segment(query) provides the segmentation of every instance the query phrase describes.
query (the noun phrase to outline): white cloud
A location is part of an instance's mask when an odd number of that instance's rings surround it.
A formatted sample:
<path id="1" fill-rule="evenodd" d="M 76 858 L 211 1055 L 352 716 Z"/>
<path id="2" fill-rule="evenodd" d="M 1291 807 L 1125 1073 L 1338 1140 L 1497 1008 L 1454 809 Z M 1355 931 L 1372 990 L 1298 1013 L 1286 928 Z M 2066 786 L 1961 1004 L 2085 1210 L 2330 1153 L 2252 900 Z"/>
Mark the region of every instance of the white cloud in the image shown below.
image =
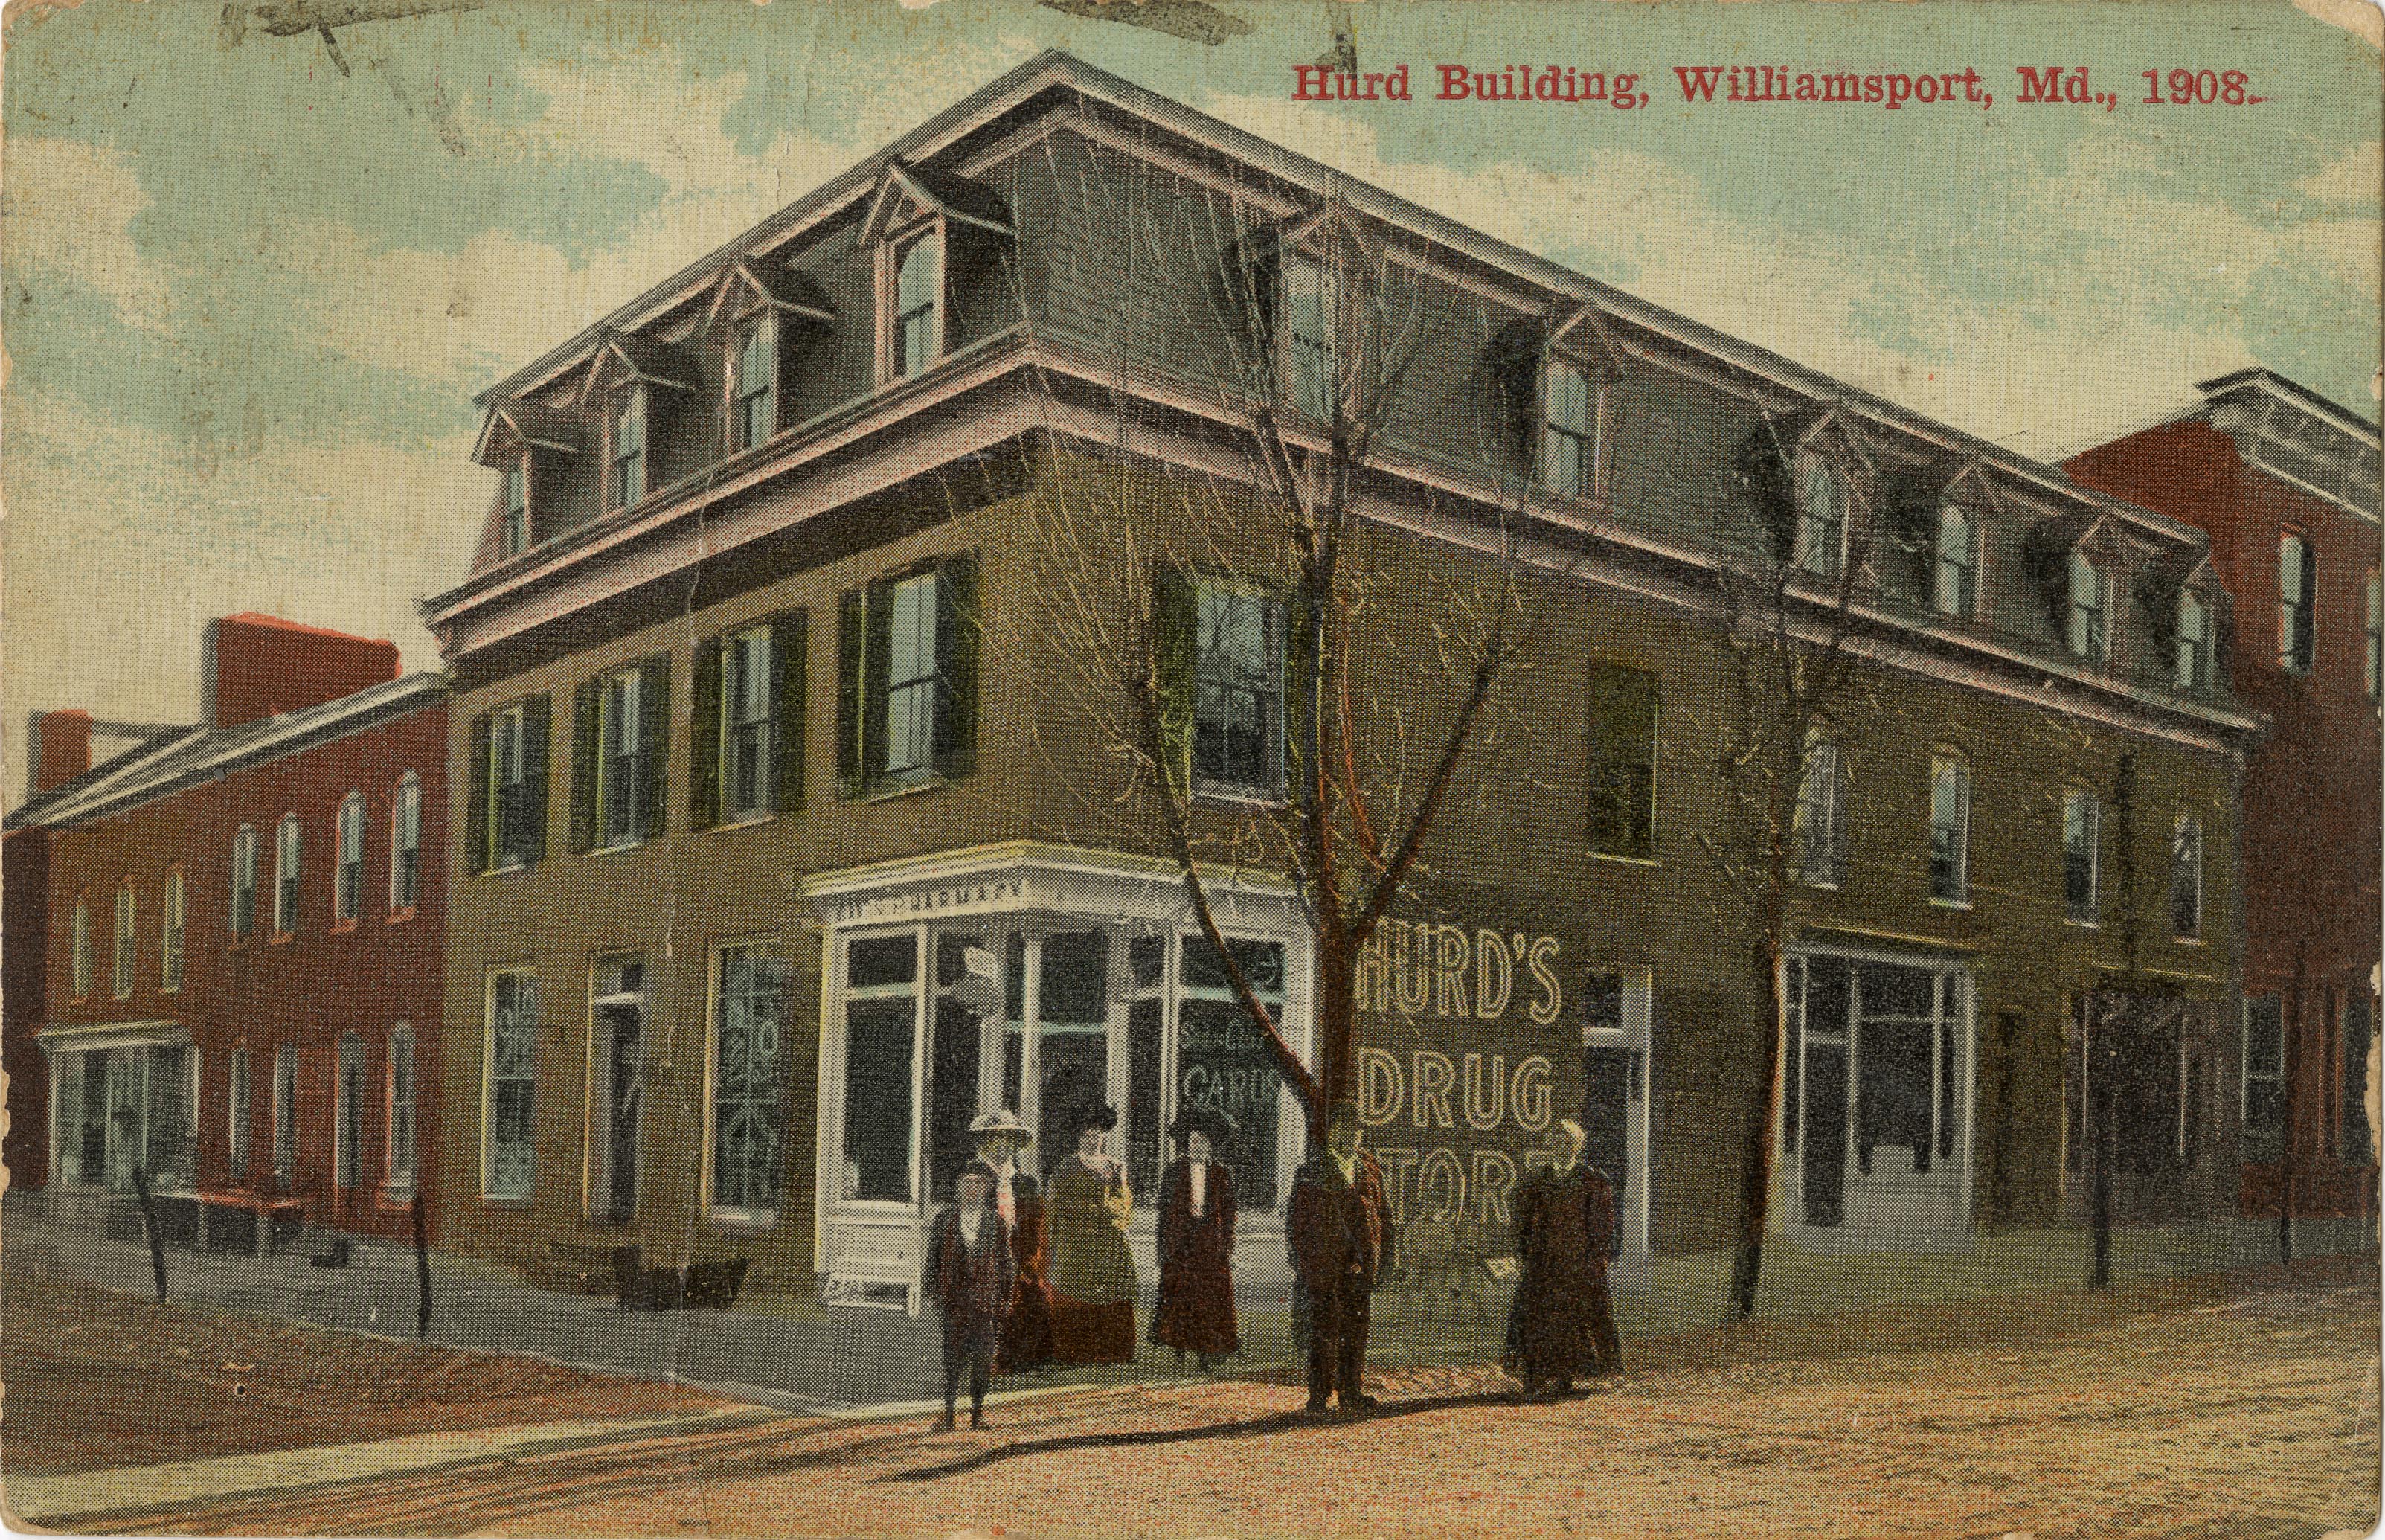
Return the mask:
<path id="1" fill-rule="evenodd" d="M 76 140 L 36 136 L 11 137 L 6 151 L 4 219 L 0 219 L 0 261 L 15 282 L 36 290 L 51 280 L 94 292 L 106 298 L 126 324 L 147 329 L 163 328 L 170 312 L 170 286 L 165 275 L 140 254 L 130 233 L 131 223 L 151 202 L 131 165 L 117 151 Z"/>

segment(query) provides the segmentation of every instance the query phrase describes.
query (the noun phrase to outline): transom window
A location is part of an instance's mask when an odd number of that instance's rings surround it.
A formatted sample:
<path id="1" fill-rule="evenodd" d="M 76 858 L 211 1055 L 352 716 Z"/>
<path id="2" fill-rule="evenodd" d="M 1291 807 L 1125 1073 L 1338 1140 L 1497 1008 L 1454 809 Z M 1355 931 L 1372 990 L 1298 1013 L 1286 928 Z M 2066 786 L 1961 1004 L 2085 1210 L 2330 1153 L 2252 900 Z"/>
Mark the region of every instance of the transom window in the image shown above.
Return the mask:
<path id="1" fill-rule="evenodd" d="M 1835 579 L 1842 570 L 1845 555 L 1847 500 L 1844 479 L 1836 465 L 1820 454 L 1806 452 L 1796 458 L 1794 475 L 1797 518 L 1792 560 L 1798 568 L 1821 577 Z"/>
<path id="2" fill-rule="evenodd" d="M 356 920 L 360 910 L 364 853 L 365 802 L 360 794 L 351 792 L 340 804 L 337 820 L 337 861 L 335 876 L 335 920 L 343 922 Z"/>
<path id="3" fill-rule="evenodd" d="M 1204 583 L 1199 586 L 1194 658 L 1195 693 L 1192 766 L 1195 785 L 1273 796 L 1282 788 L 1282 606 L 1270 596 L 1220 583 Z"/>
<path id="4" fill-rule="evenodd" d="M 735 361 L 731 450 L 745 450 L 766 442 L 777 430 L 777 326 L 774 317 L 763 315 L 751 321 L 740 334 Z"/>
<path id="5" fill-rule="evenodd" d="M 2199 593 L 2182 589 L 2178 597 L 2173 683 L 2180 691 L 2201 691 L 2211 682 L 2213 627 L 2211 607 Z"/>
<path id="6" fill-rule="evenodd" d="M 2279 546 L 2279 658 L 2281 669 L 2304 674 L 2312 670 L 2315 653 L 2315 601 L 2316 581 L 2315 553 L 2306 536 L 2291 529 L 2281 533 Z"/>
<path id="7" fill-rule="evenodd" d="M 419 898 L 420 867 L 420 781 L 416 773 L 408 770 L 401 777 L 393 793 L 390 902 L 393 912 L 411 911 Z"/>
<path id="8" fill-rule="evenodd" d="M 2102 661 L 2109 656 L 2110 582 L 2102 569 L 2085 553 L 2074 550 L 2069 555 L 2067 564 L 2067 647 L 2073 655 L 2090 661 Z"/>
<path id="9" fill-rule="evenodd" d="M 160 989 L 169 991 L 179 989 L 181 983 L 184 928 L 185 882 L 181 869 L 169 870 L 164 883 L 161 907 L 162 918 Z"/>
<path id="10" fill-rule="evenodd" d="M 287 935 L 294 933 L 299 906 L 301 838 L 299 820 L 295 814 L 288 814 L 281 821 L 277 830 L 274 929 L 277 934 Z"/>
<path id="11" fill-rule="evenodd" d="M 1940 613 L 1954 617 L 1967 617 L 1976 609 L 1978 576 L 1978 531 L 1973 512 L 1951 496 L 1940 502 L 1934 568 L 1934 603 Z"/>
<path id="12" fill-rule="evenodd" d="M 771 628 L 764 624 L 730 636 L 723 649 L 721 733 L 722 814 L 730 819 L 752 817 L 772 810 L 774 689 Z"/>
<path id="13" fill-rule="evenodd" d="M 2203 915 L 2203 830 L 2200 819 L 2192 814 L 2179 814 L 2175 820 L 2171 854 L 2170 908 L 2172 933 L 2180 939 L 2200 937 Z"/>
<path id="14" fill-rule="evenodd" d="M 2100 801 L 2094 793 L 2079 787 L 2067 790 L 2064 804 L 2064 884 L 2066 918 L 2073 923 L 2094 924 L 2099 917 L 2099 868 Z"/>
<path id="15" fill-rule="evenodd" d="M 1596 422 L 1597 392 L 1585 369 L 1571 361 L 1552 358 L 1543 370 L 1544 412 L 1541 470 L 1544 483 L 1555 492 L 1573 496 L 1592 495 L 1595 483 Z"/>
<path id="16" fill-rule="evenodd" d="M 710 1154 L 711 1195 L 714 1210 L 757 1221 L 773 1219 L 780 1206 L 782 1180 L 788 1058 L 783 1028 L 779 961 L 768 944 L 747 943 L 722 946 L 716 955 Z"/>
<path id="17" fill-rule="evenodd" d="M 254 930 L 256 906 L 257 863 L 257 838 L 254 829 L 244 825 L 235 834 L 231 850 L 231 928 L 235 936 L 245 936 Z"/>
<path id="18" fill-rule="evenodd" d="M 503 495 L 504 503 L 500 527 L 500 557 L 506 557 L 517 556 L 526 547 L 528 526 L 528 478 L 526 461 L 518 460 L 505 471 Z"/>
<path id="19" fill-rule="evenodd" d="M 942 353 L 942 238 L 932 228 L 899 242 L 894 250 L 893 304 L 891 331 L 891 373 L 893 378 L 905 378 L 921 372 Z"/>
<path id="20" fill-rule="evenodd" d="M 608 483 L 609 507 L 616 509 L 629 507 L 643 499 L 646 487 L 645 450 L 648 410 L 645 389 L 633 386 L 617 395 L 612 408 Z"/>
<path id="21" fill-rule="evenodd" d="M 1932 902 L 1956 904 L 1967 902 L 1967 830 L 1971 783 L 1967 761 L 1950 751 L 1932 756 L 1930 773 L 1929 879 Z"/>
<path id="22" fill-rule="evenodd" d="M 1324 419 L 1332 416 L 1338 386 L 1337 362 L 1340 297 L 1331 269 L 1315 257 L 1289 254 L 1280 265 L 1280 325 L 1286 396 L 1293 408 L 1314 419 Z"/>
<path id="23" fill-rule="evenodd" d="M 115 896 L 113 943 L 112 994 L 118 999 L 129 998 L 133 990 L 136 946 L 136 897 L 131 883 L 128 879 L 119 884 Z"/>

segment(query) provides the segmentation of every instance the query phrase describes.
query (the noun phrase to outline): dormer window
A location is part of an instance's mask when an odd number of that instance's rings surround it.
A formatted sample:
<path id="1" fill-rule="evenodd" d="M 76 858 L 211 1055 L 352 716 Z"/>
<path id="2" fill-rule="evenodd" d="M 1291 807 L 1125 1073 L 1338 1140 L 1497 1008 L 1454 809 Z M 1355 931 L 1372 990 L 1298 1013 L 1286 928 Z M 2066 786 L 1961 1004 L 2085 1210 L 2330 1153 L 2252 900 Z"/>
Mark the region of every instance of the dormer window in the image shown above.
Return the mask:
<path id="1" fill-rule="evenodd" d="M 1542 370 L 1542 427 L 1541 466 L 1542 482 L 1551 490 L 1570 496 L 1594 495 L 1597 444 L 1598 392 L 1588 371 L 1580 363 L 1551 357 Z"/>
<path id="2" fill-rule="evenodd" d="M 642 385 L 632 385 L 616 394 L 609 413 L 607 464 L 607 507 L 611 509 L 628 508 L 643 499 L 645 492 L 645 461 L 647 410 L 646 392 Z"/>
<path id="3" fill-rule="evenodd" d="M 1282 340 L 1280 364 L 1286 397 L 1294 410 L 1321 420 L 1330 417 L 1337 378 L 1339 293 L 1330 269 L 1312 256 L 1287 254 L 1279 267 L 1279 334 Z"/>
<path id="4" fill-rule="evenodd" d="M 2211 605 L 2201 594 L 2191 588 L 2179 592 L 2175 622 L 2173 683 L 2181 692 L 2198 692 L 2208 688 L 2212 676 L 2214 622 Z"/>
<path id="5" fill-rule="evenodd" d="M 1826 457 L 1811 451 L 1801 454 L 1795 461 L 1796 527 L 1792 559 L 1797 568 L 1825 579 L 1836 579 L 1844 568 L 1847 519 L 1847 488 L 1841 470 Z"/>
<path id="6" fill-rule="evenodd" d="M 2102 662 L 2109 657 L 2110 637 L 2111 582 L 2102 569 L 2086 553 L 2075 549 L 2069 554 L 2067 565 L 2067 644 L 2071 654 L 2089 662 Z"/>
<path id="7" fill-rule="evenodd" d="M 732 374 L 731 451 L 743 451 L 763 444 L 776 432 L 778 424 L 778 328 L 775 317 L 765 313 L 750 320 L 739 333 Z"/>
<path id="8" fill-rule="evenodd" d="M 528 453 L 526 449 L 516 462 L 504 472 L 504 500 L 500 521 L 499 552 L 501 558 L 518 556 L 526 547 L 529 524 L 528 497 Z"/>
<path id="9" fill-rule="evenodd" d="M 1971 616 L 1977 606 L 1979 557 L 1978 521 L 1970 509 L 1954 497 L 1944 498 L 1940 501 L 1935 545 L 1933 584 L 1935 607 L 1941 614 L 1959 618 Z"/>
<path id="10" fill-rule="evenodd" d="M 931 226 L 897 243 L 893 256 L 893 298 L 889 342 L 891 377 L 898 379 L 917 374 L 932 363 L 943 352 L 942 233 Z"/>

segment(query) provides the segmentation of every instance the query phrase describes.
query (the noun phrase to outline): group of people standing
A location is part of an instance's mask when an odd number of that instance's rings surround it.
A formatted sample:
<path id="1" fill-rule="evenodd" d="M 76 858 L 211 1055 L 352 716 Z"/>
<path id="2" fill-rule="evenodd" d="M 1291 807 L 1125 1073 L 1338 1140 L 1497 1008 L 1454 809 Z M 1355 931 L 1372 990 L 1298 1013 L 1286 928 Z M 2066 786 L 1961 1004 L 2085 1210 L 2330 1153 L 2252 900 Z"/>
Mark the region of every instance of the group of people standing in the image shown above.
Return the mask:
<path id="1" fill-rule="evenodd" d="M 1134 1201 L 1123 1165 L 1108 1147 L 1118 1114 L 1108 1108 L 1080 1130 L 1076 1150 L 1049 1171 L 1048 1187 L 1018 1164 L 1032 1135 L 1009 1110 L 980 1115 L 969 1127 L 976 1152 L 930 1234 L 926 1283 L 943 1317 L 944 1429 L 955 1428 L 960 1379 L 969 1379 L 972 1428 L 981 1427 L 987 1382 L 996 1372 L 1131 1361 L 1135 1356 L 1134 1310 L 1141 1282 L 1126 1238 Z M 1513 1201 L 1520 1270 L 1502 1362 L 1531 1396 L 1567 1393 L 1578 1381 L 1622 1371 L 1605 1268 L 1615 1221 L 1612 1184 L 1583 1159 L 1583 1130 L 1565 1120 L 1547 1134 L 1548 1161 L 1519 1184 Z M 1379 1163 L 1364 1150 L 1357 1107 L 1344 1100 L 1330 1109 L 1325 1145 L 1299 1168 L 1290 1195 L 1285 1229 L 1295 1277 L 1294 1318 L 1308 1346 L 1308 1412 L 1323 1415 L 1336 1396 L 1345 1413 L 1377 1405 L 1361 1385 L 1372 1295 L 1383 1272 L 1392 1229 Z M 1239 1349 L 1231 1272 L 1236 1213 L 1230 1172 L 1216 1156 L 1234 1128 L 1221 1114 L 1192 1109 L 1169 1132 L 1181 1152 L 1162 1175 L 1157 1230 L 1158 1291 L 1149 1340 L 1197 1358 L 1205 1372 Z"/>
<path id="2" fill-rule="evenodd" d="M 1109 1148 L 1118 1114 L 1106 1108 L 1079 1132 L 1076 1150 L 1050 1171 L 1047 1187 L 1018 1164 L 1032 1134 L 1006 1109 L 980 1116 L 968 1130 L 977 1154 L 956 1182 L 955 1200 L 931 1231 L 926 1277 L 943 1317 L 944 1428 L 955 1426 L 959 1379 L 968 1376 L 972 1427 L 983 1426 L 982 1400 L 992 1373 L 1132 1361 L 1136 1353 L 1134 1313 L 1141 1281 L 1126 1236 L 1135 1203 L 1123 1164 Z M 1149 1340 L 1197 1358 L 1205 1371 L 1238 1349 L 1231 1269 L 1236 1213 L 1230 1175 L 1215 1155 L 1234 1126 L 1225 1116 L 1194 1108 L 1180 1117 L 1170 1132 L 1182 1152 L 1162 1176 L 1158 1231 L 1158 1299 Z"/>

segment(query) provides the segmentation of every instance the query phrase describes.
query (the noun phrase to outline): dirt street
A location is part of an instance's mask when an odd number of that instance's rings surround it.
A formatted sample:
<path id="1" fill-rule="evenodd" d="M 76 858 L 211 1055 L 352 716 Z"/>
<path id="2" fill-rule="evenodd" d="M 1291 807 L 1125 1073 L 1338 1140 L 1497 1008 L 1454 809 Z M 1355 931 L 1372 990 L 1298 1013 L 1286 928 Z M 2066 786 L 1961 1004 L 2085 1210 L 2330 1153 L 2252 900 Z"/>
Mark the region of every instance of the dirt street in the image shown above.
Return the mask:
<path id="1" fill-rule="evenodd" d="M 1239 1381 L 1051 1395 L 997 1406 L 989 1433 L 938 1434 L 924 1420 L 843 1421 L 802 1417 L 226 1499 L 169 1511 L 119 1508 L 87 1528 L 193 1533 L 1161 1535 L 1999 1536 L 2316 1536 L 2368 1530 L 2379 1509 L 2379 1297 L 2372 1262 L 2350 1260 L 2087 1294 L 1893 1308 L 1854 1318 L 1774 1322 L 1638 1346 L 1642 1364 L 1620 1388 L 1555 1403 L 1513 1405 L 1493 1371 L 1459 1367 L 1380 1375 L 1381 1413 L 1361 1421 L 1304 1422 L 1294 1386 Z M 518 1380 L 540 1383 L 516 1400 L 543 1415 L 618 1390 L 502 1361 L 377 1405 L 381 1424 L 343 1417 L 340 1386 L 370 1387 L 379 1344 L 350 1345 L 358 1368 L 304 1395 L 312 1409 L 276 1426 L 355 1438 L 399 1415 L 444 1416 L 440 1394 L 467 1395 L 461 1413 L 495 1412 Z M 9 1442 L 63 1425 L 53 1375 L 28 1381 L 34 1423 L 20 1431 L 18 1373 L 60 1344 L 22 1339 L 11 1297 Z M 87 1412 L 137 1420 L 159 1399 L 125 1376 L 117 1403 L 92 1398 Z M 165 1317 L 129 1310 L 110 1333 L 156 1330 Z M 239 1350 L 264 1358 L 272 1344 L 252 1337 Z"/>

